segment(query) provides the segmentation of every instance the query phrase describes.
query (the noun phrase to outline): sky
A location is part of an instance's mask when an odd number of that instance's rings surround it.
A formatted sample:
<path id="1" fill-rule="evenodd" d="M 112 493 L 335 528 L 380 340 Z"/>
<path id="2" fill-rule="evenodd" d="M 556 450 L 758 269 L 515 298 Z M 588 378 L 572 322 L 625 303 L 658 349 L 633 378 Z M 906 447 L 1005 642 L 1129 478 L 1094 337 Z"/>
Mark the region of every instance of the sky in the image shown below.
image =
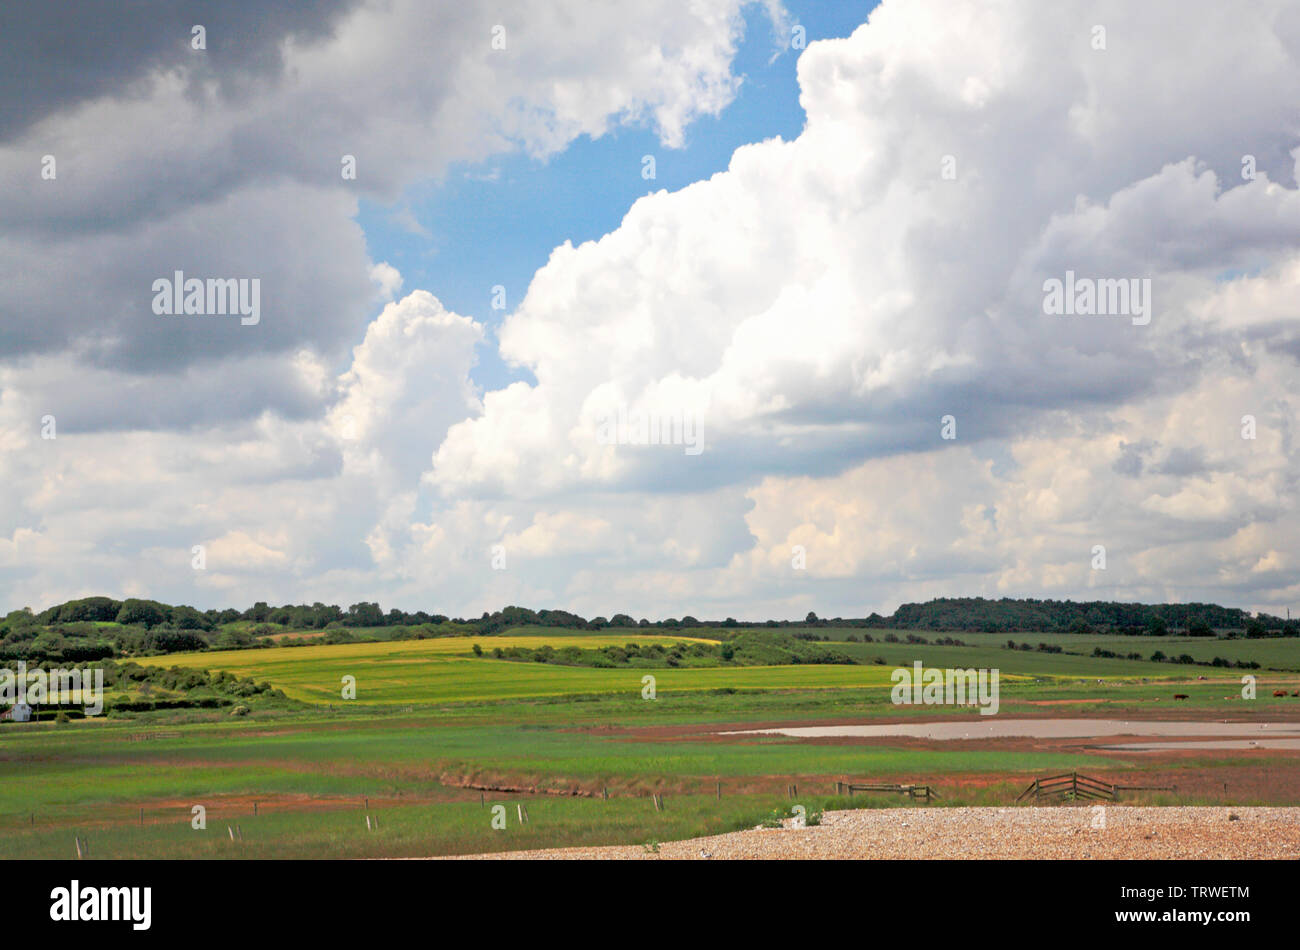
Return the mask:
<path id="1" fill-rule="evenodd" d="M 803 27 L 803 41 L 848 36 L 867 16 L 876 3 L 847 0 L 834 4 L 810 2 L 785 5 L 785 18 L 775 25 L 768 9 L 757 4 L 741 9 L 743 27 L 729 69 L 741 81 L 727 105 L 717 115 L 702 115 L 688 128 L 678 148 L 665 148 L 654 128 L 640 122 L 617 126 L 598 138 L 579 136 L 561 152 L 540 156 L 510 151 L 455 167 L 442 178 L 415 182 L 396 203 L 362 200 L 359 218 L 371 256 L 395 266 L 411 286 L 432 288 L 445 307 L 474 318 L 493 332 L 555 248 L 567 240 L 576 245 L 615 231 L 633 201 L 658 190 L 675 191 L 725 170 L 736 147 L 780 136 L 787 141 L 798 136 L 804 123 L 795 71 L 794 25 Z M 485 341 L 470 377 L 482 388 L 497 388 L 517 379 L 532 381 L 526 366 L 510 367 L 498 358 L 496 347 Z M 505 308 L 492 309 L 492 289 L 498 285 L 506 289 Z M 643 158 L 655 158 L 654 178 L 643 178 Z"/>
<path id="2" fill-rule="evenodd" d="M 862 615 L 941 595 L 1211 602 L 1280 614 L 1300 602 L 1296 416 L 1300 355 L 1300 8 L 1283 0 L 1260 0 L 1249 18 L 1210 2 L 895 0 L 844 3 L 662 0 L 632 6 L 514 0 L 491 6 L 400 0 L 274 0 L 228 7 L 148 0 L 117 11 L 83 0 L 0 10 L 0 611 L 102 593 L 213 607 L 316 601 L 471 615 L 512 604 L 598 615 L 759 619 Z M 208 281 L 244 290 L 242 312 L 224 312 Z M 177 272 L 203 291 L 172 313 Z"/>

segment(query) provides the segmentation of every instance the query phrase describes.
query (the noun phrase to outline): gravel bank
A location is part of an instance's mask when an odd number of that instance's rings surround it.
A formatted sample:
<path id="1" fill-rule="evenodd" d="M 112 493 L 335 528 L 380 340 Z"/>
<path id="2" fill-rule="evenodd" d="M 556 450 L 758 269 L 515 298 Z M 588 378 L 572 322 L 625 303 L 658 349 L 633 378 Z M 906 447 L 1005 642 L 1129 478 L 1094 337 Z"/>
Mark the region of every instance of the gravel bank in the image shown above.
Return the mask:
<path id="1" fill-rule="evenodd" d="M 1081 859 L 1223 859 L 1300 858 L 1300 807 L 1183 807 L 1065 806 L 1012 808 L 980 807 L 870 809 L 826 812 L 822 825 L 807 828 L 759 829 L 661 844 L 656 854 L 641 846 L 576 848 L 464 856 L 486 859 L 901 859 L 931 858 L 982 859 L 1009 858 Z"/>

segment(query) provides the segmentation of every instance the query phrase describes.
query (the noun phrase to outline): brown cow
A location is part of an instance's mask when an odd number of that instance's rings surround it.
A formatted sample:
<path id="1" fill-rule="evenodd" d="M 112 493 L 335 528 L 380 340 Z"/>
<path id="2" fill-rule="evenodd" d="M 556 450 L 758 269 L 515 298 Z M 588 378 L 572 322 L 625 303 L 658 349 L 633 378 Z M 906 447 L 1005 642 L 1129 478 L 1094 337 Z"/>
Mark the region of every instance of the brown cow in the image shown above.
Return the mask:
<path id="1" fill-rule="evenodd" d="M 1189 698 L 1189 694 L 1175 694 L 1173 699 L 1180 700 L 1185 700 Z"/>
<path id="2" fill-rule="evenodd" d="M 1287 690 L 1275 690 L 1273 694 L 1274 697 L 1287 697 Z"/>

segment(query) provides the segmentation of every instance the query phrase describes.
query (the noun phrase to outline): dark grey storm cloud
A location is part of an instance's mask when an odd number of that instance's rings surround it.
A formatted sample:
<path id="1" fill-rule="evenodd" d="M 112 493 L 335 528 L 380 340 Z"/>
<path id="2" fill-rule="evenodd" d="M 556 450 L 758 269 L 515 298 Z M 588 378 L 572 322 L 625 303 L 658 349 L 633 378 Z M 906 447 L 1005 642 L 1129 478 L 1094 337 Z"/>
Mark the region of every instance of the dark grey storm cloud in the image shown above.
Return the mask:
<path id="1" fill-rule="evenodd" d="M 153 70 L 185 65 L 192 83 L 216 79 L 225 94 L 238 95 L 247 90 L 247 77 L 267 78 L 281 69 L 280 44 L 290 36 L 311 40 L 329 34 L 340 15 L 358 4 L 358 0 L 259 0 L 255 2 L 195 2 L 188 0 L 134 0 L 106 3 L 99 0 L 38 0 L 0 4 L 0 142 L 9 140 L 46 116 L 102 95 L 119 94 Z M 191 29 L 196 24 L 206 27 L 206 55 L 197 60 L 190 47 Z"/>
<path id="2" fill-rule="evenodd" d="M 306 345 L 325 353 L 361 332 L 374 291 L 363 266 L 366 256 L 363 234 L 348 215 L 353 205 L 346 195 L 286 185 L 277 188 L 242 190 L 217 203 L 123 234 L 103 234 L 77 240 L 21 241 L 0 232 L 0 353 L 10 358 L 71 348 L 88 364 L 135 372 L 168 371 L 197 362 L 238 355 L 258 356 Z M 186 280 L 232 279 L 258 282 L 257 322 L 244 323 L 240 313 L 160 314 L 154 310 L 156 280 L 174 281 L 177 270 Z"/>
<path id="3" fill-rule="evenodd" d="M 1143 439 L 1132 443 L 1120 441 L 1120 455 L 1113 465 L 1113 470 L 1118 474 L 1130 477 L 1137 477 L 1141 475 L 1145 464 L 1144 456 L 1154 450 L 1159 445 L 1153 440 Z"/>

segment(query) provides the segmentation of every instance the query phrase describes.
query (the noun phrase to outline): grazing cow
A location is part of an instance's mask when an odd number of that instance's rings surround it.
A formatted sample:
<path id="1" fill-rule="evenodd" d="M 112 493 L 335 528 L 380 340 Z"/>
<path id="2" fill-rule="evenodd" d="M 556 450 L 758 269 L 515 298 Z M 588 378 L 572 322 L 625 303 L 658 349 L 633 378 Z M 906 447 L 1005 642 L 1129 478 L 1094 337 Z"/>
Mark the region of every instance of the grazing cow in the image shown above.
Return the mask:
<path id="1" fill-rule="evenodd" d="M 1287 690 L 1275 690 L 1273 694 L 1274 697 L 1287 697 Z"/>
<path id="2" fill-rule="evenodd" d="M 1180 700 L 1185 700 L 1189 698 L 1189 694 L 1175 694 L 1173 699 Z"/>

